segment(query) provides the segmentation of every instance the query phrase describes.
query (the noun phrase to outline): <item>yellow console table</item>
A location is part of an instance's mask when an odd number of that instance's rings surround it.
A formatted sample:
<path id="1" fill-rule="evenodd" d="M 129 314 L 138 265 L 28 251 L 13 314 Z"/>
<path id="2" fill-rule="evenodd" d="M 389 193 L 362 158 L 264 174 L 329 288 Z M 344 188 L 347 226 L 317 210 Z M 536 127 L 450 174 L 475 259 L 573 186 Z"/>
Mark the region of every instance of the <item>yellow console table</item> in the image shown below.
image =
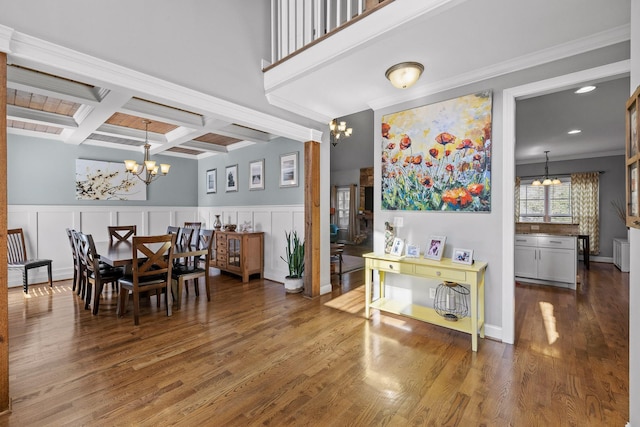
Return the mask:
<path id="1" fill-rule="evenodd" d="M 472 265 L 453 263 L 447 258 L 437 261 L 427 259 L 400 257 L 383 254 L 368 253 L 363 255 L 365 259 L 365 277 L 366 295 L 365 317 L 369 320 L 371 308 L 406 316 L 444 327 L 471 334 L 472 338 L 472 350 L 477 352 L 478 340 L 478 334 L 484 339 L 485 314 L 484 309 L 484 275 L 487 266 L 486 262 L 475 261 Z M 470 286 L 470 317 L 465 317 L 452 322 L 438 315 L 434 309 L 423 306 L 385 298 L 384 279 L 386 273 L 400 274 L 432 279 L 451 281 Z M 372 301 L 372 270 L 377 270 L 379 274 L 380 296 L 376 301 Z"/>

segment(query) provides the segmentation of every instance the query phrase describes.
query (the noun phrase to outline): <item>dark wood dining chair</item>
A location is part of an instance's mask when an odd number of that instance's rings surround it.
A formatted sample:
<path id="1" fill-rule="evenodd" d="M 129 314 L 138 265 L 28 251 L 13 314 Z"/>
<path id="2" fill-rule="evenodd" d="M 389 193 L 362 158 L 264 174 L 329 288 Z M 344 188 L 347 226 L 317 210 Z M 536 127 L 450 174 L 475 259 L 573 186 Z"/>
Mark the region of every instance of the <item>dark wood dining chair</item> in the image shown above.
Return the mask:
<path id="1" fill-rule="evenodd" d="M 126 241 L 130 241 L 132 237 L 137 234 L 137 225 L 131 225 L 129 226 L 108 226 L 108 232 L 110 240 L 113 243 L 121 242 Z"/>
<path id="2" fill-rule="evenodd" d="M 213 230 L 205 230 L 203 229 L 199 231 L 196 249 L 206 249 L 207 253 L 201 256 L 195 256 L 193 259 L 186 263 L 175 262 L 172 268 L 172 290 L 176 299 L 176 308 L 179 310 L 181 306 L 183 287 L 188 295 L 188 280 L 193 281 L 195 294 L 199 297 L 199 281 L 200 277 L 204 277 L 207 300 L 211 301 L 210 293 L 209 278 L 210 256 L 213 240 Z"/>
<path id="3" fill-rule="evenodd" d="M 7 239 L 8 251 L 7 255 L 8 261 L 8 270 L 21 270 L 22 274 L 24 293 L 28 293 L 28 271 L 35 268 L 47 267 L 48 275 L 48 281 L 51 288 L 52 286 L 52 260 L 48 259 L 28 259 L 23 229 L 21 228 L 7 230 Z"/>
<path id="4" fill-rule="evenodd" d="M 81 262 L 78 256 L 74 239 L 73 233 L 77 232 L 72 229 L 67 228 L 66 231 L 70 245 L 72 256 L 74 269 L 73 274 L 72 291 L 76 291 L 77 287 L 79 286 L 79 282 L 81 274 Z"/>
<path id="5" fill-rule="evenodd" d="M 155 290 L 159 306 L 161 294 L 165 292 L 167 316 L 171 316 L 171 303 L 170 299 L 172 266 L 171 260 L 176 238 L 175 233 L 156 236 L 139 236 L 133 237 L 132 248 L 132 273 L 119 279 L 120 286 L 117 313 L 121 318 L 125 314 L 128 304 L 130 291 L 133 296 L 133 308 L 134 324 L 139 326 L 140 294 Z"/>
<path id="6" fill-rule="evenodd" d="M 167 234 L 178 234 L 180 230 L 180 227 L 176 226 L 168 226 L 167 229 Z"/>
<path id="7" fill-rule="evenodd" d="M 82 252 L 82 262 L 84 269 L 86 284 L 85 309 L 88 309 L 91 304 L 92 308 L 92 314 L 98 315 L 99 305 L 105 283 L 112 283 L 114 286 L 114 290 L 117 290 L 117 281 L 123 276 L 122 269 L 102 265 L 99 261 L 99 256 L 97 253 L 92 235 L 80 233 L 80 237 Z M 92 297 L 93 293 L 93 303 L 91 303 Z"/>
<path id="8" fill-rule="evenodd" d="M 191 244 L 193 245 L 197 245 L 198 233 L 202 226 L 202 222 L 186 222 L 185 220 L 184 224 L 184 228 L 190 228 L 194 229 L 193 238 L 192 236 Z"/>
<path id="9" fill-rule="evenodd" d="M 81 233 L 80 231 L 72 230 L 72 235 L 74 247 L 78 261 L 78 283 L 76 289 L 76 293 L 83 298 L 85 297 L 86 287 L 86 281 L 85 277 L 83 257 L 82 248 Z"/>

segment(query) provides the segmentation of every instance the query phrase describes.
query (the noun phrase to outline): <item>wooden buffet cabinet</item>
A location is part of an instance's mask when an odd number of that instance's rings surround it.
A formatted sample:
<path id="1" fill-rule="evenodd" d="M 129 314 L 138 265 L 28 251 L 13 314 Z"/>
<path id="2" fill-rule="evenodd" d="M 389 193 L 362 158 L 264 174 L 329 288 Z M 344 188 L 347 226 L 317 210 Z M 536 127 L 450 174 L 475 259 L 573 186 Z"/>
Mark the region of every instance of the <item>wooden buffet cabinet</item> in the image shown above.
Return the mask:
<path id="1" fill-rule="evenodd" d="M 224 271 L 242 276 L 242 282 L 249 282 L 249 276 L 253 274 L 259 274 L 263 279 L 264 261 L 263 251 L 264 241 L 264 232 L 241 232 L 215 231 L 215 256 L 212 262 L 212 266 Z"/>

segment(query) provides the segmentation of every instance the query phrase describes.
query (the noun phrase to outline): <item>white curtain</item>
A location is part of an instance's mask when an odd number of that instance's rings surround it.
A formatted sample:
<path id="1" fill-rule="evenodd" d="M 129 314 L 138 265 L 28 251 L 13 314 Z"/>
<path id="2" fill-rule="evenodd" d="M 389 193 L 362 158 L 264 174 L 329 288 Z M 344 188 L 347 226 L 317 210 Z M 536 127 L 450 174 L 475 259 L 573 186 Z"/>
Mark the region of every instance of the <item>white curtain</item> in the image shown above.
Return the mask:
<path id="1" fill-rule="evenodd" d="M 579 234 L 589 235 L 591 254 L 599 254 L 599 172 L 589 172 L 587 173 L 576 173 L 571 175 L 571 205 L 573 220 L 574 223 L 579 223 Z"/>
<path id="2" fill-rule="evenodd" d="M 514 218 L 515 222 L 519 222 L 520 212 L 520 189 L 521 181 L 520 177 L 516 177 L 515 179 L 514 200 L 515 201 Z"/>
<path id="3" fill-rule="evenodd" d="M 354 183 L 350 185 L 349 204 L 349 236 L 348 238 L 350 242 L 354 242 L 358 232 L 357 215 L 356 201 L 357 193 L 357 187 Z"/>

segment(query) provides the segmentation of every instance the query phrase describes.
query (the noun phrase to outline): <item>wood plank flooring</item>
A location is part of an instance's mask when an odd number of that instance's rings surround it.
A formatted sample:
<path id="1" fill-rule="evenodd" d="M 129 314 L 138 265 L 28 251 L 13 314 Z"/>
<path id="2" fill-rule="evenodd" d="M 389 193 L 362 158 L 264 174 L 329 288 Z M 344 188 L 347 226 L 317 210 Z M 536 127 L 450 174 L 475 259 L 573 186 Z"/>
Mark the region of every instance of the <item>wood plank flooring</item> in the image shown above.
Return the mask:
<path id="1" fill-rule="evenodd" d="M 341 285 L 335 275 L 333 293 L 314 299 L 286 294 L 281 284 L 259 279 L 243 285 L 232 275 L 212 276 L 212 302 L 192 294 L 184 297 L 182 309 L 168 318 L 154 299 L 142 307 L 141 324 L 135 328 L 130 311 L 124 319 L 115 317 L 116 297 L 107 290 L 96 317 L 83 308 L 81 299 L 72 292 L 69 281 L 56 282 L 53 288 L 32 285 L 27 299 L 18 287 L 9 290 L 11 414 L 0 416 L 0 426 L 90 425 L 325 426 L 624 426 L 628 419 L 628 276 L 608 264 L 592 263 L 577 291 L 522 285 L 516 287 L 517 344 L 513 346 L 486 339 L 480 340 L 478 353 L 472 353 L 470 335 L 375 311 L 370 322 L 364 319 L 363 271 L 346 274 Z"/>

